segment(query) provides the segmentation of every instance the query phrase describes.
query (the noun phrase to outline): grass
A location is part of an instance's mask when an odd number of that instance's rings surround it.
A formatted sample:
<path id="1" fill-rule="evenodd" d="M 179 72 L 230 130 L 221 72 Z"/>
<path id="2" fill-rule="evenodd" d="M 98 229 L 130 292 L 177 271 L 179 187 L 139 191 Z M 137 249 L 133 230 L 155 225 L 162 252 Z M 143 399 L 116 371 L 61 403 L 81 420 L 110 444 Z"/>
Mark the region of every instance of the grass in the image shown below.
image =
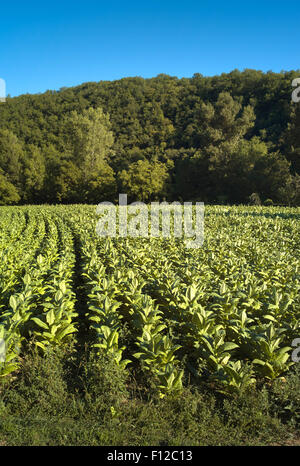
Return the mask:
<path id="1" fill-rule="evenodd" d="M 266 445 L 299 444 L 300 396 L 299 364 L 295 364 L 284 379 L 279 379 L 268 385 L 264 383 L 229 399 L 212 391 L 206 384 L 196 384 L 187 380 L 182 394 L 172 398 L 156 399 L 151 390 L 151 379 L 148 384 L 121 370 L 107 358 L 96 356 L 87 347 L 79 348 L 71 345 L 63 350 L 53 350 L 43 357 L 33 350 L 28 351 L 20 369 L 14 376 L 0 381 L 0 445 L 15 446 L 59 445 L 112 446 L 163 446 Z"/>

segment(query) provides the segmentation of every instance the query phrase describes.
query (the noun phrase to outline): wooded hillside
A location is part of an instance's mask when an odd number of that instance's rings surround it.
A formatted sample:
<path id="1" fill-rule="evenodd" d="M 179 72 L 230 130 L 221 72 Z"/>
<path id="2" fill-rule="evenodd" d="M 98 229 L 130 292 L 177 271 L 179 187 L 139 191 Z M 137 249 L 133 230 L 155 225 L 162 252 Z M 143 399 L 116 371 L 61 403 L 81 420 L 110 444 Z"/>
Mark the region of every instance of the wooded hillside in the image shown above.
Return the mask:
<path id="1" fill-rule="evenodd" d="M 209 203 L 238 203 L 261 202 L 292 205 L 300 205 L 300 105 L 291 101 L 292 80 L 300 75 L 300 71 L 276 73 L 247 70 L 240 72 L 235 70 L 230 73 L 212 77 L 196 74 L 191 78 L 180 79 L 162 74 L 150 80 L 137 77 L 108 82 L 87 83 L 71 88 L 63 88 L 58 91 L 48 91 L 43 94 L 18 96 L 0 104 L 0 204 L 33 203 L 97 203 L 104 200 L 116 201 L 119 192 L 127 193 L 130 200 L 197 200 Z"/>

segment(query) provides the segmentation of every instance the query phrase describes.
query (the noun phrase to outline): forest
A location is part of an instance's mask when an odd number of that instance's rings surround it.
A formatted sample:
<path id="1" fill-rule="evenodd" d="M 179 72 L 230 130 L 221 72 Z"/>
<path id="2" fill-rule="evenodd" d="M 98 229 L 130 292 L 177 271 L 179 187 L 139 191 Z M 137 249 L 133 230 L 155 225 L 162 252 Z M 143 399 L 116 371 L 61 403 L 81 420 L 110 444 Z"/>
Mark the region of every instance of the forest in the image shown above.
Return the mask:
<path id="1" fill-rule="evenodd" d="M 299 70 L 276 73 L 247 69 L 209 77 L 196 73 L 190 78 L 182 78 L 161 74 L 153 78 L 131 77 L 113 81 L 88 82 L 78 86 L 37 94 L 27 94 L 16 97 L 7 97 L 6 102 L 0 103 L 0 205 L 97 203 L 103 201 L 116 201 L 119 193 L 127 193 L 130 201 L 199 201 L 211 204 L 254 204 L 300 206 L 300 104 L 292 101 L 292 81 L 300 76 Z"/>

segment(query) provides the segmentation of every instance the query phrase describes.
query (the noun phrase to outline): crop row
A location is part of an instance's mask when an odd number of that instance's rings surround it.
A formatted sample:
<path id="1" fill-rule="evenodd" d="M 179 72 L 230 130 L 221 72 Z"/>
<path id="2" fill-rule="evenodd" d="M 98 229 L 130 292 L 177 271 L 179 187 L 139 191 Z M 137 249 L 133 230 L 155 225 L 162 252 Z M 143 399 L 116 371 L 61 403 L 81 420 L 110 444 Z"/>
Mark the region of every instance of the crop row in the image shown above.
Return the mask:
<path id="1" fill-rule="evenodd" d="M 17 368 L 20 355 L 30 340 L 44 352 L 50 346 L 63 344 L 78 334 L 79 311 L 84 321 L 94 349 L 110 356 L 120 367 L 150 375 L 155 380 L 160 397 L 181 389 L 184 372 L 191 373 L 196 381 L 207 380 L 220 391 L 232 393 L 254 383 L 259 379 L 274 379 L 285 374 L 293 364 L 291 357 L 292 341 L 299 336 L 300 300 L 299 259 L 299 209 L 228 207 L 208 207 L 205 218 L 205 242 L 199 249 L 187 249 L 180 238 L 99 238 L 95 230 L 97 220 L 94 206 L 56 206 L 50 207 L 5 208 L 1 213 L 0 253 L 2 258 L 0 269 L 1 282 L 0 297 L 0 337 L 6 341 L 6 360 L 0 364 L 1 375 L 8 374 Z M 79 302 L 77 286 L 80 282 L 83 293 Z"/>

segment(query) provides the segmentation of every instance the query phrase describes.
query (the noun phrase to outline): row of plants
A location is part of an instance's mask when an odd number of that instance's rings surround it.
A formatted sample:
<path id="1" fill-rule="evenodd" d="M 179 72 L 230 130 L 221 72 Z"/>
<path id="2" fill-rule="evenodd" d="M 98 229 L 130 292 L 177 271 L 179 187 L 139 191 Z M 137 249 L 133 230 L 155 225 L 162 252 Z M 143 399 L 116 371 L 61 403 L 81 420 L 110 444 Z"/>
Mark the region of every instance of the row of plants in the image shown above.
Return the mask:
<path id="1" fill-rule="evenodd" d="M 12 255 L 19 258 L 15 262 L 21 273 L 16 274 L 14 269 L 5 275 L 7 279 L 1 281 L 1 297 L 2 307 L 0 317 L 1 339 L 5 341 L 5 359 L 0 362 L 0 376 L 8 375 L 16 369 L 20 362 L 20 353 L 22 349 L 29 341 L 33 341 L 35 345 L 45 351 L 48 345 L 58 344 L 77 329 L 73 324 L 75 300 L 75 294 L 73 288 L 73 270 L 75 259 L 73 248 L 73 237 L 62 221 L 48 214 L 48 218 L 43 221 L 43 213 L 40 217 L 36 231 L 34 218 L 29 222 L 32 226 L 31 230 L 26 229 L 26 233 L 15 246 L 19 255 Z M 8 255 L 8 263 L 12 262 L 12 256 Z M 26 254 L 22 253 L 25 248 Z"/>
<path id="2" fill-rule="evenodd" d="M 0 239 L 0 252 L 4 251 L 10 266 L 6 281 L 1 282 L 0 299 L 5 306 L 0 310 L 0 328 L 7 342 L 6 362 L 0 364 L 3 376 L 15 369 L 15 348 L 21 348 L 24 341 L 32 340 L 44 352 L 49 346 L 65 344 L 71 335 L 78 333 L 79 316 L 76 308 L 78 279 L 82 282 L 84 300 L 80 318 L 84 321 L 93 346 L 101 354 L 106 354 L 121 368 L 143 374 L 154 380 L 160 397 L 181 391 L 184 372 L 192 377 L 195 383 L 206 381 L 215 389 L 227 394 L 236 393 L 260 381 L 271 381 L 285 375 L 294 363 L 291 357 L 293 340 L 299 336 L 300 302 L 299 257 L 300 232 L 298 226 L 300 214 L 299 209 L 283 208 L 207 206 L 205 213 L 205 239 L 201 248 L 187 249 L 183 238 L 102 238 L 97 235 L 95 207 L 71 205 L 4 209 L 0 221 L 3 228 Z M 16 245 L 5 251 L 2 247 L 5 237 Z M 8 289 L 9 279 L 16 280 Z"/>

